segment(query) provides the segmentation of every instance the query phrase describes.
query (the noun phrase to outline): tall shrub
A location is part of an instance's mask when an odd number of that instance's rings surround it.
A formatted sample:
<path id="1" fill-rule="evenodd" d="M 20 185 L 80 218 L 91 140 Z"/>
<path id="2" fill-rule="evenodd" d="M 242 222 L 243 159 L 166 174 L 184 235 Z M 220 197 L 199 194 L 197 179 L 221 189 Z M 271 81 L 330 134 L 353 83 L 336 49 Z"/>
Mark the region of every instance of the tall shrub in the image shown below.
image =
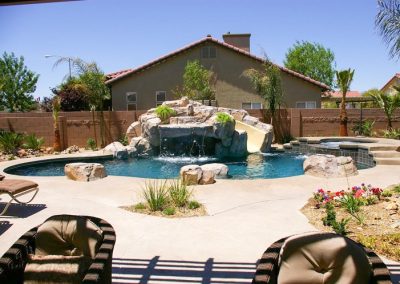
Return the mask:
<path id="1" fill-rule="evenodd" d="M 348 136 L 348 132 L 347 125 L 348 120 L 346 108 L 346 95 L 349 89 L 353 79 L 354 71 L 355 70 L 347 69 L 349 70 L 336 71 L 337 84 L 342 94 L 341 106 L 340 113 L 340 124 L 339 135 L 342 136 Z"/>

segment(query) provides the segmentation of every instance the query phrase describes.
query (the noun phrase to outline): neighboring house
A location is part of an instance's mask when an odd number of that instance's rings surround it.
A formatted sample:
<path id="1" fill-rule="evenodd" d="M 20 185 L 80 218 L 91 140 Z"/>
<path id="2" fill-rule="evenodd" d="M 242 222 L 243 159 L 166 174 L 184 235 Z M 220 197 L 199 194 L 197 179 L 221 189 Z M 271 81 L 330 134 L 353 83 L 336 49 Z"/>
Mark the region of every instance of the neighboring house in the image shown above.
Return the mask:
<path id="1" fill-rule="evenodd" d="M 218 106 L 234 108 L 255 109 L 263 108 L 264 100 L 254 90 L 248 78 L 243 76 L 243 71 L 250 68 L 261 70 L 264 60 L 250 53 L 250 34 L 223 34 L 224 43 L 209 36 L 139 67 L 135 69 L 130 69 L 108 74 L 106 84 L 110 87 L 112 96 L 112 105 L 114 110 L 143 110 L 156 107 L 164 101 L 175 99 L 172 91 L 183 84 L 182 78 L 187 61 L 194 60 L 199 60 L 201 64 L 215 73 L 217 78 L 215 87 L 216 93 L 216 99 Z M 321 108 L 321 93 L 330 88 L 322 83 L 283 67 L 278 66 L 282 72 L 282 84 L 284 96 L 285 107 L 292 108 Z"/>
<path id="2" fill-rule="evenodd" d="M 361 93 L 357 91 L 348 91 L 346 95 L 346 107 L 347 109 L 358 108 L 360 107 L 360 102 L 366 102 L 371 100 L 370 98 L 364 97 L 363 97 Z M 342 99 L 342 92 L 338 91 L 328 91 L 323 94 L 322 101 L 325 102 L 332 102 L 336 103 L 336 107 L 339 107 Z"/>
<path id="3" fill-rule="evenodd" d="M 396 73 L 381 89 L 382 92 L 389 94 L 393 94 L 397 91 L 393 88 L 391 87 L 396 86 L 400 86 L 400 73 Z"/>

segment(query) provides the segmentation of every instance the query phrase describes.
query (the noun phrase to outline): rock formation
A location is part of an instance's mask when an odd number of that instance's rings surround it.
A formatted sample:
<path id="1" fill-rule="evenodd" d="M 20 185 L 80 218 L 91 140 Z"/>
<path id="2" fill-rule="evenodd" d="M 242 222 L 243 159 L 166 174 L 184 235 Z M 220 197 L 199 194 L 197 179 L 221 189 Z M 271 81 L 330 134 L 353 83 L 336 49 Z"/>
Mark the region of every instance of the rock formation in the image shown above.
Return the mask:
<path id="1" fill-rule="evenodd" d="M 330 178 L 331 177 L 340 177 L 353 176 L 358 174 L 357 168 L 352 158 L 342 156 L 338 157 L 331 155 L 317 154 L 309 157 L 304 161 L 303 165 L 304 173 L 308 175 L 313 175 L 313 176 Z"/>

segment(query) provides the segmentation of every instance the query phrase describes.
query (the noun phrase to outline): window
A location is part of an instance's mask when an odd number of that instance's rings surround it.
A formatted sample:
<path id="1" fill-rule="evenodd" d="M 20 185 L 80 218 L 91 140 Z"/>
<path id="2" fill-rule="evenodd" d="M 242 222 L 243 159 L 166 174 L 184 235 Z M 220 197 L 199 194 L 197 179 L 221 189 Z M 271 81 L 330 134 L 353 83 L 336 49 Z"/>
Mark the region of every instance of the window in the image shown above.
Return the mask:
<path id="1" fill-rule="evenodd" d="M 204 58 L 216 58 L 216 48 L 213 46 L 206 46 L 202 47 L 201 53 L 201 57 Z"/>
<path id="2" fill-rule="evenodd" d="M 262 105 L 261 103 L 253 102 L 245 102 L 243 103 L 242 104 L 242 109 L 262 109 Z"/>
<path id="3" fill-rule="evenodd" d="M 166 91 L 156 91 L 156 106 L 162 105 L 163 102 L 166 101 Z"/>
<path id="4" fill-rule="evenodd" d="M 127 92 L 126 94 L 127 110 L 137 110 L 137 93 L 135 92 Z"/>
<path id="5" fill-rule="evenodd" d="M 301 102 L 296 102 L 296 108 L 311 109 L 316 108 L 316 102 L 314 101 L 303 101 Z"/>

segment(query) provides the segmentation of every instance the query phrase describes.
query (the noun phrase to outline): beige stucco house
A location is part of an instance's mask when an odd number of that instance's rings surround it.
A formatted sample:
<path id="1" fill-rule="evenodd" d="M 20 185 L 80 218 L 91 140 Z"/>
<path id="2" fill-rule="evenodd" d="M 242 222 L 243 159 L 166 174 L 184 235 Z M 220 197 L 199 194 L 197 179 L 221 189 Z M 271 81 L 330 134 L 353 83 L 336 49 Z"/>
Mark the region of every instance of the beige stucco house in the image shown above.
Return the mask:
<path id="1" fill-rule="evenodd" d="M 253 89 L 249 80 L 242 75 L 244 70 L 251 68 L 262 69 L 263 59 L 250 54 L 250 34 L 224 34 L 222 42 L 209 36 L 148 63 L 135 69 L 130 69 L 108 74 L 106 83 L 110 87 L 112 96 L 112 105 L 114 110 L 145 110 L 156 106 L 167 100 L 175 99 L 172 91 L 183 84 L 182 76 L 187 62 L 191 60 L 199 60 L 201 64 L 215 73 L 217 77 L 215 87 L 217 105 L 222 107 L 252 109 L 263 108 L 264 101 Z M 321 108 L 321 93 L 329 88 L 322 83 L 283 67 L 279 67 L 282 73 L 282 79 L 285 107 L 292 108 Z"/>
<path id="2" fill-rule="evenodd" d="M 392 87 L 395 86 L 400 86 L 400 73 L 396 73 L 381 89 L 382 92 L 385 93 L 392 95 L 396 93 L 397 91 Z"/>

